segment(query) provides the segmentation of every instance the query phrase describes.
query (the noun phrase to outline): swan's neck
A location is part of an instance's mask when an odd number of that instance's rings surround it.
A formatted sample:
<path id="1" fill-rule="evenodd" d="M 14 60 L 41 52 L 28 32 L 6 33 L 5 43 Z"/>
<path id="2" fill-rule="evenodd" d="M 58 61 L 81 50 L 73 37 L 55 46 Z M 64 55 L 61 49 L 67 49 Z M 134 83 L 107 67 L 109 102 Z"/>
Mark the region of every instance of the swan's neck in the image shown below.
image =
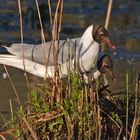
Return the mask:
<path id="1" fill-rule="evenodd" d="M 97 60 L 100 48 L 100 44 L 95 41 L 92 36 L 93 25 L 89 27 L 88 27 L 86 31 L 84 33 L 79 42 L 80 47 L 81 45 L 80 58 L 80 68 L 83 72 L 85 71 L 89 71 L 90 69 L 95 67 L 96 65 Z"/>

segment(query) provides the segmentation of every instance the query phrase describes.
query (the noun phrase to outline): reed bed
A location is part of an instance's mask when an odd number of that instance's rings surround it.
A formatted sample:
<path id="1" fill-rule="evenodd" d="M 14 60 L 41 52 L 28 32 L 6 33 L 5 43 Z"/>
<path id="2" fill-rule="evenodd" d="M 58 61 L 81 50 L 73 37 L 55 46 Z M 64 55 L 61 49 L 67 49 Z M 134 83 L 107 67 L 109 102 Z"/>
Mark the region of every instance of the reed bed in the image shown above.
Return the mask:
<path id="1" fill-rule="evenodd" d="M 54 48 L 55 68 L 55 77 L 52 79 L 48 79 L 44 76 L 44 84 L 37 85 L 34 91 L 29 91 L 31 99 L 30 105 L 26 109 L 21 105 L 20 100 L 17 93 L 12 80 L 10 80 L 13 88 L 15 92 L 17 99 L 19 103 L 19 109 L 15 114 L 13 111 L 11 102 L 10 101 L 11 115 L 11 120 L 4 126 L 8 129 L 5 131 L 0 131 L 0 135 L 1 139 L 5 140 L 7 135 L 10 135 L 11 139 L 44 140 L 55 140 L 64 139 L 73 140 L 71 139 L 80 140 L 112 140 L 110 139 L 117 140 L 123 139 L 130 140 L 137 140 L 140 136 L 140 128 L 139 105 L 139 100 L 138 91 L 139 87 L 138 78 L 136 78 L 136 85 L 134 93 L 129 93 L 129 78 L 127 73 L 126 76 L 126 89 L 122 92 L 115 94 L 106 87 L 104 87 L 101 83 L 102 78 L 95 80 L 89 80 L 89 84 L 85 84 L 84 78 L 77 73 L 76 60 L 75 61 L 75 71 L 72 75 L 69 71 L 68 77 L 64 79 L 60 79 L 59 76 L 58 63 L 57 65 L 58 53 L 59 38 L 61 31 L 64 0 L 58 0 L 55 13 L 53 18 L 52 16 L 50 0 L 48 0 L 49 12 L 50 18 L 50 22 L 52 29 L 52 36 L 51 45 L 46 47 Z M 42 39 L 42 46 L 44 49 L 45 36 L 42 24 L 38 3 L 38 1 L 36 0 L 37 9 L 40 23 L 40 28 L 41 30 L 40 34 Z M 19 7 L 21 34 L 21 43 L 24 40 L 22 30 L 22 18 L 20 0 L 18 0 Z M 48 65 L 49 56 L 46 56 L 44 51 L 44 56 L 46 69 Z M 124 99 L 120 99 L 120 98 L 116 96 L 120 94 L 125 95 Z M 106 28 L 108 27 L 109 17 L 107 18 Z M 27 86 L 28 84 L 28 78 L 26 74 Z M 111 6 L 109 2 L 109 12 Z M 69 40 L 68 40 L 68 44 L 70 47 Z M 9 74 L 8 77 L 11 79 Z M 24 57 L 24 51 L 23 54 Z M 23 61 L 24 64 L 24 58 Z M 26 71 L 26 65 L 25 68 Z"/>
<path id="2" fill-rule="evenodd" d="M 124 99 L 121 99 L 115 95 L 109 90 L 101 85 L 98 81 L 94 82 L 90 81 L 89 85 L 85 85 L 84 81 L 76 73 L 72 75 L 69 75 L 69 79 L 65 79 L 64 81 L 58 80 L 57 83 L 58 87 L 55 87 L 55 93 L 53 88 L 55 84 L 51 82 L 43 85 L 38 85 L 34 91 L 32 91 L 30 108 L 26 109 L 21 106 L 19 108 L 19 112 L 13 113 L 11 104 L 11 121 L 7 124 L 8 130 L 1 132 L 0 135 L 3 137 L 9 134 L 12 138 L 17 139 L 70 139 L 68 140 L 75 139 L 105 139 L 116 139 L 118 140 L 127 138 L 131 140 L 138 139 L 139 135 L 139 130 L 140 120 L 138 112 L 138 107 L 139 97 L 136 97 L 137 93 L 131 93 L 127 90 L 128 85 L 126 85 L 126 90 L 121 93 L 116 93 L 126 95 Z M 60 97 L 54 96 L 53 99 L 53 104 L 51 104 L 52 98 L 52 92 L 60 95 Z M 136 87 L 136 92 L 137 92 L 137 85 Z"/>

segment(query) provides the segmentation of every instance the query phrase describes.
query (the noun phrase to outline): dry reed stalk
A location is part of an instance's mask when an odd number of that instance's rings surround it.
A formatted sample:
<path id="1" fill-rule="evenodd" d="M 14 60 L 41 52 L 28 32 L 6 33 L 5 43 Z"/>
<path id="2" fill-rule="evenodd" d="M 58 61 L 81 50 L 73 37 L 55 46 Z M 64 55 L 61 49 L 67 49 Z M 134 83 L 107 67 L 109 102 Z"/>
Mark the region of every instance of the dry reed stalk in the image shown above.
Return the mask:
<path id="1" fill-rule="evenodd" d="M 9 135 L 13 132 L 17 130 L 24 129 L 22 128 L 27 128 L 27 126 L 23 125 L 25 126 L 18 127 L 11 129 L 1 132 L 0 131 L 0 135 L 8 135 L 9 133 Z"/>
<path id="2" fill-rule="evenodd" d="M 106 29 L 108 29 L 110 17 L 112 8 L 113 0 L 109 0 L 107 12 L 106 14 L 105 25 L 104 25 Z"/>
<path id="3" fill-rule="evenodd" d="M 73 132 L 72 134 L 73 130 L 72 132 L 73 128 L 72 121 L 68 113 L 65 113 L 64 115 L 66 123 L 67 129 L 67 139 L 69 140 L 73 139 L 72 138 Z"/>
<path id="4" fill-rule="evenodd" d="M 91 114 L 92 112 L 92 119 L 91 117 L 93 125 L 94 126 L 92 129 L 94 133 L 96 133 L 96 129 L 95 131 L 94 127 L 96 127 L 96 119 L 97 113 L 96 100 L 96 92 L 92 89 L 94 89 L 92 84 L 91 83 L 90 94 L 90 103 L 92 108 L 91 112 L 92 110 Z"/>
<path id="5" fill-rule="evenodd" d="M 9 120 L 8 122 L 0 111 L 0 116 L 4 123 L 4 125 L 0 127 L 0 130 L 2 130 L 7 126 L 8 129 Z"/>
<path id="6" fill-rule="evenodd" d="M 138 74 L 137 72 L 136 78 L 135 85 L 136 83 L 135 90 L 135 107 L 134 118 L 132 126 L 129 140 L 135 140 L 136 138 L 135 139 L 136 136 L 135 135 L 137 130 L 135 129 L 137 129 L 138 121 Z"/>
<path id="7" fill-rule="evenodd" d="M 126 140 L 128 139 L 128 123 L 129 115 L 128 117 L 129 113 L 129 97 L 128 93 L 129 95 L 128 82 L 129 84 L 128 77 L 128 73 L 126 73 L 126 135 L 125 133 Z"/>
<path id="8" fill-rule="evenodd" d="M 92 130 L 95 134 L 94 126 L 95 128 L 95 124 L 94 120 L 95 122 L 95 117 L 97 113 L 96 112 L 96 94 L 94 90 L 93 92 L 94 87 L 93 89 L 93 84 L 91 80 L 90 85 L 90 92 L 89 90 L 90 98 L 90 102 L 91 110 L 91 114 L 92 118 L 91 116 L 92 123 L 94 127 L 93 126 Z M 91 135 L 92 137 L 92 134 Z"/>
<path id="9" fill-rule="evenodd" d="M 52 48 L 53 42 L 52 41 L 52 39 L 49 47 L 48 56 L 45 57 L 47 57 L 46 66 L 46 71 L 44 79 L 46 82 L 47 76 L 47 67 L 49 63 L 50 53 L 50 52 Z M 52 18 L 52 14 L 51 7 L 50 0 L 48 0 L 49 13 L 50 19 L 51 28 L 52 30 L 53 23 Z"/>
<path id="10" fill-rule="evenodd" d="M 112 122 L 120 129 L 121 129 L 120 125 L 109 115 L 101 109 L 100 109 Z"/>
<path id="11" fill-rule="evenodd" d="M 24 116 L 23 118 L 22 116 L 22 119 L 26 125 L 28 129 L 29 130 L 31 135 L 34 140 L 38 140 L 37 136 L 33 129 L 32 130 L 32 126 L 30 126 L 30 125 Z"/>
<path id="12" fill-rule="evenodd" d="M 55 13 L 54 18 L 52 30 L 52 37 L 53 43 L 54 55 L 55 65 L 55 69 L 56 73 L 55 71 L 56 76 L 55 74 L 56 78 L 55 76 L 56 79 L 58 75 L 57 76 L 58 72 L 57 74 L 58 70 L 58 44 L 59 46 L 58 41 L 58 35 L 57 37 L 58 33 L 58 27 L 57 29 L 58 19 L 57 21 L 58 17 L 58 12 L 61 1 L 62 0 L 58 0 L 58 3 L 57 4 Z"/>
<path id="13" fill-rule="evenodd" d="M 81 121 L 82 119 L 81 124 L 81 135 L 82 133 L 81 138 L 84 139 L 85 134 L 84 136 L 85 132 L 84 134 L 84 112 L 83 114 L 84 106 L 84 92 L 85 94 L 84 88 L 83 88 L 82 87 L 82 92 L 81 101 L 81 105 L 80 103 L 81 107 Z M 82 81 L 84 81 L 83 78 Z M 84 87 L 84 84 L 83 86 Z"/>
<path id="14" fill-rule="evenodd" d="M 53 82 L 51 95 L 50 99 L 50 103 L 52 109 L 53 108 L 54 102 L 55 91 L 56 91 L 55 81 L 51 81 Z"/>
<path id="15" fill-rule="evenodd" d="M 21 105 L 21 104 L 17 91 L 11 78 L 6 66 L 4 65 L 3 65 L 7 75 L 11 84 L 15 94 L 18 104 Z"/>
<path id="16" fill-rule="evenodd" d="M 21 4 L 20 0 L 18 0 L 18 6 L 20 18 L 20 31 L 21 39 L 21 43 L 23 44 L 23 31 L 22 19 L 22 15 Z M 31 89 L 30 91 L 29 81 L 27 75 L 25 63 L 25 62 L 24 58 L 25 60 L 24 53 L 24 45 L 23 45 L 22 46 L 22 53 L 23 51 L 22 57 L 23 55 L 23 60 L 24 74 L 26 79 L 27 85 L 29 92 L 30 93 Z M 30 98 L 31 98 L 31 97 L 30 96 Z"/>
<path id="17" fill-rule="evenodd" d="M 130 135 L 129 140 L 135 140 L 134 136 L 135 137 L 137 122 L 137 119 L 135 118 L 134 118 L 132 126 Z"/>
<path id="18" fill-rule="evenodd" d="M 62 111 L 60 110 L 56 111 L 52 111 L 45 114 L 43 114 L 40 116 L 39 117 L 40 118 L 32 123 L 30 123 L 30 126 L 36 125 L 40 123 L 50 121 L 55 119 L 59 117 L 61 117 L 65 114 L 60 112 Z M 24 129 L 28 128 L 26 124 L 26 122 L 24 126 L 23 124 L 22 126 L 18 127 L 8 130 L 1 132 L 0 131 L 0 135 L 8 135 L 9 133 L 9 135 L 13 132 L 17 130 Z M 23 122 L 24 121 L 25 122 L 26 121 L 28 124 L 27 120 L 25 120 L 27 118 L 24 118 Z M 34 118 L 38 117 L 38 114 L 37 116 L 34 116 Z M 33 118 L 33 117 L 32 115 L 29 119 Z"/>
<path id="19" fill-rule="evenodd" d="M 58 92 L 56 99 L 59 104 L 60 102 L 60 106 L 63 102 L 62 97 L 62 81 L 60 80 L 58 80 L 57 92 Z"/>
<path id="20" fill-rule="evenodd" d="M 63 116 L 64 114 L 65 113 L 62 113 L 58 114 L 51 114 L 53 115 L 49 117 L 47 116 L 43 116 L 45 117 L 39 119 L 34 123 L 40 123 L 50 121 Z"/>
<path id="21" fill-rule="evenodd" d="M 97 110 L 97 139 L 100 140 L 101 138 L 101 117 L 100 110 L 99 97 L 99 92 L 98 91 L 99 87 L 99 83 L 100 82 L 96 81 L 96 98 L 97 102 L 96 100 Z"/>
<path id="22" fill-rule="evenodd" d="M 11 129 L 1 132 L 0 131 L 0 135 L 9 135 L 13 132 L 20 129 L 27 128 L 27 126 L 20 126 L 22 127 L 18 127 Z"/>
<path id="23" fill-rule="evenodd" d="M 58 34 L 58 41 L 60 37 L 60 34 L 62 26 L 62 20 L 63 12 L 64 0 L 61 0 L 61 4 L 60 7 L 61 5 L 60 10 L 60 16 L 59 21 Z"/>
<path id="24" fill-rule="evenodd" d="M 58 26 L 57 27 L 58 21 L 58 12 L 60 5 L 61 7 L 61 12 L 63 8 L 63 3 L 61 3 L 61 0 L 58 0 L 58 2 L 56 8 L 53 22 L 52 31 L 52 42 L 51 40 L 53 47 L 54 55 L 55 65 L 54 63 L 55 67 L 55 76 L 53 80 L 54 80 L 53 85 L 54 86 L 53 89 L 60 88 L 56 94 L 56 98 L 58 101 L 59 103 L 61 96 L 61 92 L 60 94 L 61 90 L 61 84 L 59 88 L 59 79 L 58 64 L 58 54 L 59 40 L 59 36 L 60 32 L 57 31 L 61 31 L 61 29 L 58 29 Z M 54 95 L 55 93 L 53 92 L 58 90 L 53 90 L 51 96 L 51 105 L 53 105 Z M 59 23 L 62 23 L 62 18 L 61 14 L 62 16 L 62 12 L 60 15 L 60 19 Z M 61 27 L 59 25 L 59 27 L 59 28 Z"/>
<path id="25" fill-rule="evenodd" d="M 88 85 L 85 85 L 85 95 L 84 93 L 85 97 L 85 108 L 86 114 L 85 112 L 86 116 L 88 116 L 89 110 L 89 105 L 90 103 L 88 101 L 88 91 L 89 93 L 88 89 Z M 89 136 L 88 134 L 90 140 L 90 131 L 91 133 L 89 123 L 89 117 L 87 117 L 87 118 L 88 123 L 87 121 L 88 125 Z"/>
<path id="26" fill-rule="evenodd" d="M 43 26 L 41 18 L 40 10 L 39 7 L 38 0 L 35 0 L 38 14 L 39 20 L 41 31 L 41 37 L 42 45 L 42 49 L 44 60 L 44 64 L 46 67 L 46 76 L 47 74 L 47 65 L 48 67 L 46 58 L 47 57 L 46 53 L 45 52 L 45 46 L 46 48 L 45 41 L 46 43 L 45 36 Z M 45 75 L 44 80 L 46 80 L 45 76 L 46 77 Z M 48 60 L 49 58 L 50 57 L 47 58 Z"/>
<path id="27" fill-rule="evenodd" d="M 67 38 L 68 52 L 68 98 L 72 97 L 71 96 L 72 91 L 71 89 L 72 85 L 71 87 L 72 82 L 71 84 L 71 79 L 70 66 L 70 40 L 71 39 Z"/>
<path id="28" fill-rule="evenodd" d="M 122 132 L 123 128 L 123 125 L 120 129 L 119 134 L 118 132 L 117 140 L 120 140 L 120 136 Z"/>
<path id="29" fill-rule="evenodd" d="M 57 36 L 58 44 L 58 48 L 59 46 L 59 42 L 61 29 L 62 25 L 62 21 L 63 9 L 63 5 L 64 1 L 62 0 L 61 0 L 60 7 L 60 16 L 59 21 L 58 32 Z M 59 79 L 58 81 L 58 88 L 57 101 L 59 104 L 61 102 L 62 104 L 62 99 L 61 96 L 62 98 L 61 93 L 62 95 L 61 91 L 62 83 Z M 58 59 L 58 50 L 57 52 L 57 59 Z M 57 60 L 57 61 L 58 61 L 58 60 Z"/>
<path id="30" fill-rule="evenodd" d="M 53 22 L 52 19 L 52 14 L 51 7 L 50 0 L 48 0 L 49 13 L 50 19 L 51 29 L 52 27 Z"/>
<path id="31" fill-rule="evenodd" d="M 0 135 L 0 137 L 3 139 L 1 140 L 6 140 L 6 138 L 2 135 Z"/>
<path id="32" fill-rule="evenodd" d="M 14 120 L 14 116 L 12 104 L 11 99 L 9 99 L 10 108 L 11 116 L 11 120 L 13 121 Z"/>
<path id="33" fill-rule="evenodd" d="M 135 89 L 135 118 L 137 118 L 139 113 L 138 112 L 138 106 L 139 108 L 138 103 L 138 92 L 139 80 L 139 76 L 137 72 L 137 74 L 135 84 L 136 84 Z"/>

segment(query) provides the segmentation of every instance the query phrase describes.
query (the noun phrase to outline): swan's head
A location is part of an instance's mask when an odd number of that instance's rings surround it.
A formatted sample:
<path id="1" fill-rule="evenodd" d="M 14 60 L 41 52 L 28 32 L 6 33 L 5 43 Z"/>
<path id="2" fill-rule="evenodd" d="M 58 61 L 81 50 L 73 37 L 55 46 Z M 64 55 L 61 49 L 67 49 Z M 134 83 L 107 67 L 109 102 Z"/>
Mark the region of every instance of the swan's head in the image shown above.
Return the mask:
<path id="1" fill-rule="evenodd" d="M 98 69 L 102 75 L 106 75 L 110 77 L 115 81 L 115 79 L 113 71 L 113 63 L 111 57 L 107 54 L 105 54 L 99 59 L 98 64 Z"/>
<path id="2" fill-rule="evenodd" d="M 108 46 L 114 49 L 116 49 L 116 47 L 112 42 L 109 37 L 108 31 L 107 31 L 103 25 L 93 25 L 92 35 L 93 39 L 101 45 L 106 46 Z"/>

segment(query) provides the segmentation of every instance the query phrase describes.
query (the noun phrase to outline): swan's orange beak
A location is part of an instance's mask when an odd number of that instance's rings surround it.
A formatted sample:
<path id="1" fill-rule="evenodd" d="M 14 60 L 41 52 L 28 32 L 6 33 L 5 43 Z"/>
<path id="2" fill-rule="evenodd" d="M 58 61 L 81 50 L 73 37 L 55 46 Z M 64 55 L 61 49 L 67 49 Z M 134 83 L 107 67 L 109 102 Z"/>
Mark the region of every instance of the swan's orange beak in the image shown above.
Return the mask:
<path id="1" fill-rule="evenodd" d="M 107 38 L 103 36 L 99 38 L 101 38 L 101 44 L 105 45 L 103 46 L 108 46 L 112 48 L 112 49 L 116 49 L 116 47 L 109 38 Z"/>

